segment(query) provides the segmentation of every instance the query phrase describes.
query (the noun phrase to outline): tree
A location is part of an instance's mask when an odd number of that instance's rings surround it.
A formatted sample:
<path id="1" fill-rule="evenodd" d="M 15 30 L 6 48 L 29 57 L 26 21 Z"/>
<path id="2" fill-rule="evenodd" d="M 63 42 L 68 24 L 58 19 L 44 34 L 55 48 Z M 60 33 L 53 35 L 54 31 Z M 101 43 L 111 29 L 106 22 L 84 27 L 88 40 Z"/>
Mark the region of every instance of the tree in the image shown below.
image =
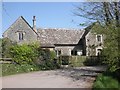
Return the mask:
<path id="1" fill-rule="evenodd" d="M 108 66 L 110 71 L 116 71 L 120 70 L 120 55 L 119 46 L 120 38 L 119 34 L 120 30 L 120 2 L 100 2 L 98 3 L 94 2 L 90 2 L 88 3 L 84 3 L 82 7 L 80 6 L 77 7 L 77 12 L 74 13 L 75 15 L 80 16 L 86 18 L 90 20 L 92 20 L 96 21 L 100 23 L 98 27 L 97 25 L 97 28 L 92 27 L 94 28 L 91 29 L 95 31 L 94 32 L 100 33 L 104 34 L 106 38 L 105 39 L 104 48 L 102 54 L 103 55 L 105 56 L 104 61 Z"/>
<path id="2" fill-rule="evenodd" d="M 118 22 L 116 23 L 117 25 L 120 24 L 120 2 L 89 2 L 87 3 L 82 3 L 82 5 L 78 6 L 76 6 L 76 11 L 74 13 L 75 15 L 89 19 L 91 21 L 99 21 L 99 22 L 107 25 L 114 21 Z"/>

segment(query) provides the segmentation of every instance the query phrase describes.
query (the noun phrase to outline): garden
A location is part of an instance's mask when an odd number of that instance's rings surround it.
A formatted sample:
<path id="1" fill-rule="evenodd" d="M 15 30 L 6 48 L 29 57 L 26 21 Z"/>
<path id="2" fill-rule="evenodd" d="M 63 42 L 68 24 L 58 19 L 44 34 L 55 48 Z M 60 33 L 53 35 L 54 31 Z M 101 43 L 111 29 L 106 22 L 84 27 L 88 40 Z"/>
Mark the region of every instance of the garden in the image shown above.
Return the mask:
<path id="1" fill-rule="evenodd" d="M 25 44 L 19 45 L 13 42 L 7 38 L 3 38 L 5 39 L 2 39 L 2 57 L 5 58 L 11 58 L 11 59 L 10 63 L 3 63 L 2 66 L 2 75 L 4 76 L 14 74 L 20 73 L 24 73 L 33 71 L 46 70 L 56 69 L 59 68 L 59 65 L 55 58 L 56 56 L 55 52 L 53 51 L 51 51 L 47 49 L 41 49 L 40 45 L 36 42 L 36 43 L 29 44 Z"/>

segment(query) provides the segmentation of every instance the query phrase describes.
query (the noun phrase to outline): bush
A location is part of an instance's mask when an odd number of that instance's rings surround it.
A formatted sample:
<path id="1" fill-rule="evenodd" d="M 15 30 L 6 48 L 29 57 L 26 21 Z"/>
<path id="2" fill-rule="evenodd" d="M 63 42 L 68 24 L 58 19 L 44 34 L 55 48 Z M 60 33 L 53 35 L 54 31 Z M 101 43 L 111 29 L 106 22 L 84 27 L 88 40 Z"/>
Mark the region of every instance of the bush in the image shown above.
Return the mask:
<path id="1" fill-rule="evenodd" d="M 3 38 L 2 41 L 2 45 L 1 43 L 2 49 L 1 48 L 2 52 L 0 53 L 2 53 L 2 57 L 5 58 L 11 58 L 10 52 L 10 48 L 15 45 L 16 45 L 16 42 L 12 42 L 11 40 L 7 38 Z"/>
<path id="2" fill-rule="evenodd" d="M 103 65 L 102 61 L 101 56 L 97 57 L 99 56 L 88 56 L 87 58 L 86 56 L 86 60 L 82 63 L 84 63 L 84 65 L 88 66 L 92 66 Z"/>
<path id="3" fill-rule="evenodd" d="M 67 56 L 63 55 L 65 56 L 61 56 L 59 57 L 60 61 L 60 64 L 63 65 L 69 65 L 70 59 L 71 61 L 71 56 Z"/>
<path id="4" fill-rule="evenodd" d="M 40 47 L 39 52 L 39 59 L 37 61 L 37 65 L 43 70 L 49 70 L 59 68 L 59 65 L 57 61 L 55 52 L 53 51 L 48 50 L 50 49 L 41 49 Z"/>
<path id="5" fill-rule="evenodd" d="M 106 90 L 111 90 L 109 89 L 114 90 L 112 89 L 116 90 L 119 90 L 120 88 L 120 83 L 115 79 L 111 76 L 107 76 L 103 74 L 102 74 L 98 75 L 98 76 L 93 86 L 93 90 L 101 90 L 105 89 Z"/>
<path id="6" fill-rule="evenodd" d="M 32 48 L 29 46 L 25 44 L 23 45 L 16 45 L 12 47 L 10 53 L 13 58 L 13 62 L 16 62 L 18 64 L 33 64 L 33 60 L 37 58 L 38 53 L 36 52 L 34 48 Z"/>
<path id="7" fill-rule="evenodd" d="M 59 57 L 60 63 L 60 64 L 64 65 L 68 65 L 72 67 L 77 67 L 84 66 L 84 61 L 86 60 L 86 56 L 61 56 Z"/>
<path id="8" fill-rule="evenodd" d="M 53 60 L 56 58 L 56 54 L 55 51 L 50 51 L 50 59 Z"/>
<path id="9" fill-rule="evenodd" d="M 72 56 L 72 58 L 70 64 L 71 66 L 76 67 L 84 66 L 84 61 L 86 60 L 86 56 Z"/>

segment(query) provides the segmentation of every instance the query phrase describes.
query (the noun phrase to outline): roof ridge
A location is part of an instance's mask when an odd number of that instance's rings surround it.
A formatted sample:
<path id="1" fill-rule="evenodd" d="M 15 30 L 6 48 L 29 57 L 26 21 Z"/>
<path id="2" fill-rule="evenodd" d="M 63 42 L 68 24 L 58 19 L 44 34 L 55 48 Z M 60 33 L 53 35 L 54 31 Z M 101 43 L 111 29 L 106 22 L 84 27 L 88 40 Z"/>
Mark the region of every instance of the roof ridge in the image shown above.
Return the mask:
<path id="1" fill-rule="evenodd" d="M 85 29 L 81 29 L 71 28 L 38 28 L 37 30 L 43 29 L 41 30 L 47 30 L 49 29 L 52 30 L 50 29 L 55 30 L 80 30 L 80 31 Z"/>

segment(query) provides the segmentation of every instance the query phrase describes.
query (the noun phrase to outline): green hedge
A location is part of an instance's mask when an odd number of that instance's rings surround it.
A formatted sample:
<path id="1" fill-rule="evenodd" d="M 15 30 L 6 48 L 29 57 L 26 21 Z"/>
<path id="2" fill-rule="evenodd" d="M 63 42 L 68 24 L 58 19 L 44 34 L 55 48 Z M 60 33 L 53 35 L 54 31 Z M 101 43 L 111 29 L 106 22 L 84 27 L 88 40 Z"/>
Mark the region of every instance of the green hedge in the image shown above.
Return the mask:
<path id="1" fill-rule="evenodd" d="M 101 57 L 93 56 L 60 56 L 59 58 L 61 65 L 68 65 L 72 67 L 76 67 L 85 66 L 91 66 L 102 65 L 102 62 Z"/>
<path id="2" fill-rule="evenodd" d="M 74 67 L 77 67 L 84 66 L 84 61 L 86 60 L 86 56 L 72 56 L 70 61 L 70 65 Z"/>
<path id="3" fill-rule="evenodd" d="M 70 65 L 72 67 L 77 67 L 84 66 L 83 62 L 86 60 L 86 56 L 60 56 L 59 59 L 61 65 Z"/>
<path id="4" fill-rule="evenodd" d="M 92 66 L 103 65 L 102 61 L 103 63 L 102 58 L 101 56 L 97 57 L 99 56 L 87 56 L 85 62 L 84 60 L 84 65 L 87 66 Z"/>

